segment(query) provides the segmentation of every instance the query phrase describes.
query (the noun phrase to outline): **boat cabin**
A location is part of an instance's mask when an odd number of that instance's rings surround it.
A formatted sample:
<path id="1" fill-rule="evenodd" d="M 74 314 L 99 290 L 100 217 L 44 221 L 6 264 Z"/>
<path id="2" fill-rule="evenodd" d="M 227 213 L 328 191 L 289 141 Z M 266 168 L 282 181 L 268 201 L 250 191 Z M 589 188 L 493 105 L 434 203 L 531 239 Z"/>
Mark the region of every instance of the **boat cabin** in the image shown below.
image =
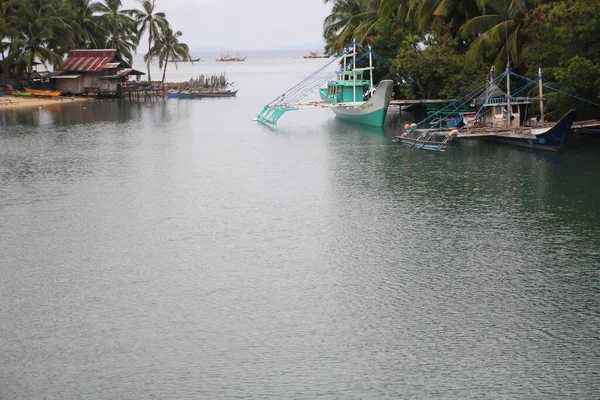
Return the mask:
<path id="1" fill-rule="evenodd" d="M 508 110 L 509 104 L 506 97 L 499 97 L 486 99 L 484 104 L 485 110 L 479 122 L 479 124 L 486 127 L 499 128 L 515 128 L 522 125 L 521 112 L 521 106 L 530 104 L 532 100 L 528 97 L 515 97 L 510 99 L 510 121 L 508 121 Z"/>
<path id="2" fill-rule="evenodd" d="M 336 80 L 330 81 L 328 83 L 327 88 L 320 89 L 321 93 L 321 97 L 323 101 L 336 103 L 355 102 L 363 102 L 366 91 L 370 88 L 370 82 L 368 79 L 364 79 L 363 74 L 366 71 L 356 71 L 350 70 L 348 71 L 338 71 L 336 74 Z"/>

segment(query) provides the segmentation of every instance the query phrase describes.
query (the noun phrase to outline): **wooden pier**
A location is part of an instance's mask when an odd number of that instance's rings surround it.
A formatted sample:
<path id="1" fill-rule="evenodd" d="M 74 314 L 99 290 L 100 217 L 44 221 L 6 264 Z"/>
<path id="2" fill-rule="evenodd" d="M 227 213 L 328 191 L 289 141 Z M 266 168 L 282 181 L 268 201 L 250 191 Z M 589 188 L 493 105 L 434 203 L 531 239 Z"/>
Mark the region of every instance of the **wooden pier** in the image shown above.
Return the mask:
<path id="1" fill-rule="evenodd" d="M 600 120 L 585 120 L 583 121 L 575 121 L 572 126 L 571 130 L 592 129 L 600 129 Z"/>

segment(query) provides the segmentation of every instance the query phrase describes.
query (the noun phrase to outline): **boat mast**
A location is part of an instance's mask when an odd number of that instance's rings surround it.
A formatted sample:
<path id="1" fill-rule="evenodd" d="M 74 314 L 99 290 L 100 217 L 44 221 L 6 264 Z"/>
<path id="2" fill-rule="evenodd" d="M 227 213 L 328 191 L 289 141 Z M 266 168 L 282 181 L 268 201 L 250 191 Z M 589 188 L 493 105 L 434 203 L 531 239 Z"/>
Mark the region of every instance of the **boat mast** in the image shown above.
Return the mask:
<path id="1" fill-rule="evenodd" d="M 541 122 L 543 125 L 544 121 L 544 104 L 543 95 L 542 74 L 542 70 L 540 66 L 538 73 L 539 81 L 538 83 L 539 87 L 540 106 Z"/>
<path id="2" fill-rule="evenodd" d="M 507 62 L 507 112 L 508 110 L 507 117 L 507 127 L 508 129 L 511 125 L 511 109 L 510 96 L 511 98 L 510 89 L 510 74 L 509 59 Z"/>
<path id="3" fill-rule="evenodd" d="M 353 45 L 353 65 L 352 69 L 353 77 L 353 102 L 356 102 L 356 40 L 354 40 Z"/>
<path id="4" fill-rule="evenodd" d="M 372 56 L 372 52 L 370 44 L 368 47 L 369 51 L 369 59 L 370 77 L 370 88 L 369 90 L 371 96 L 373 93 L 373 75 Z"/>

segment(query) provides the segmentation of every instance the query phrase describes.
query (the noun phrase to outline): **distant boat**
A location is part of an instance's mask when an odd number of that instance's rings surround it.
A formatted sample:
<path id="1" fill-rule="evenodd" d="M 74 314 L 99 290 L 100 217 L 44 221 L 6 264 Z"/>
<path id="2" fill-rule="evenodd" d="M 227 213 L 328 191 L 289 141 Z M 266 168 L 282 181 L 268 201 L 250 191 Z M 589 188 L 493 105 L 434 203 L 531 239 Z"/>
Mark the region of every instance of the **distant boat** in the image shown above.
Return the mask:
<path id="1" fill-rule="evenodd" d="M 307 56 L 303 56 L 303 58 L 308 59 L 327 58 L 331 57 L 330 56 L 330 55 L 323 54 L 319 55 L 316 51 L 311 51 L 309 55 Z"/>
<path id="2" fill-rule="evenodd" d="M 29 93 L 32 95 L 36 96 L 57 97 L 61 95 L 61 91 L 45 90 L 41 90 L 33 89 L 25 87 L 25 92 Z"/>
<path id="3" fill-rule="evenodd" d="M 239 52 L 237 53 L 238 54 L 233 56 L 227 53 L 221 55 L 221 57 L 217 58 L 216 59 L 217 62 L 241 62 L 246 60 L 247 56 L 241 56 Z"/>
<path id="4" fill-rule="evenodd" d="M 187 60 L 177 59 L 173 59 L 167 61 L 169 62 L 175 63 L 190 62 L 197 62 L 201 61 L 201 58 L 199 56 L 198 58 Z"/>

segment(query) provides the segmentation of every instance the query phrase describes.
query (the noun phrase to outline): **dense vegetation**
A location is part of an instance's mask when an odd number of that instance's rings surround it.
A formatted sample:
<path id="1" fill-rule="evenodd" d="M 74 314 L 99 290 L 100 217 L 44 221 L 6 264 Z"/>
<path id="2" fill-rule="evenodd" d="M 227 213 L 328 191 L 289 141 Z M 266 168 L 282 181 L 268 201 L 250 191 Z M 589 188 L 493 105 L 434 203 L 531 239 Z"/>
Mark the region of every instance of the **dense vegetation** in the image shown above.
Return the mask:
<path id="1" fill-rule="evenodd" d="M 116 49 L 120 58 L 130 65 L 143 33 L 148 33 L 148 52 L 144 58 L 147 64 L 148 80 L 151 80 L 149 64 L 154 59 L 158 59 L 163 72 L 163 82 L 168 59 L 179 59 L 186 60 L 190 58 L 188 45 L 180 42 L 181 31 L 174 32 L 164 14 L 155 10 L 155 0 L 138 0 L 141 9 L 123 9 L 121 0 L 103 0 L 94 2 L 90 0 L 0 0 L 0 62 L 3 70 L 12 72 L 13 77 L 24 76 L 30 79 L 35 62 L 59 67 L 66 53 L 72 49 Z"/>
<path id="2" fill-rule="evenodd" d="M 332 13 L 324 20 L 324 34 L 328 51 L 335 52 L 341 50 L 354 39 L 365 44 L 371 44 L 376 51 L 392 61 L 386 72 L 396 77 L 400 85 L 398 94 L 405 98 L 453 98 L 483 84 L 486 75 L 494 64 L 497 73 L 505 69 L 509 58 L 513 72 L 535 79 L 539 66 L 543 69 L 545 77 L 557 83 L 561 89 L 600 103 L 600 48 L 598 40 L 600 36 L 600 0 L 323 0 L 332 5 Z M 551 112 L 560 113 L 569 108 L 577 108 L 579 115 L 598 115 L 598 108 L 559 93 L 549 93 Z"/>

